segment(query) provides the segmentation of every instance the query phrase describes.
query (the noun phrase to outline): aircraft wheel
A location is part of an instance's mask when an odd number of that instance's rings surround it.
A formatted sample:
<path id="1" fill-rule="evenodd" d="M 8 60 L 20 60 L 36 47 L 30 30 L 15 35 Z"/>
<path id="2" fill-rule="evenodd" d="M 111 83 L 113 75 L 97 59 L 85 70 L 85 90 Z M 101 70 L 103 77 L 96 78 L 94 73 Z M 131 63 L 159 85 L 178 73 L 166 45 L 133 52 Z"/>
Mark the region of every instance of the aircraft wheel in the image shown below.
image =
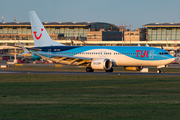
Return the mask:
<path id="1" fill-rule="evenodd" d="M 111 70 L 106 70 L 106 72 L 113 72 L 113 68 L 109 69 Z"/>
<path id="2" fill-rule="evenodd" d="M 161 73 L 161 70 L 159 69 L 158 68 L 157 73 Z"/>
<path id="3" fill-rule="evenodd" d="M 90 68 L 92 67 L 87 67 L 86 70 L 86 72 L 94 72 L 94 69 Z"/>

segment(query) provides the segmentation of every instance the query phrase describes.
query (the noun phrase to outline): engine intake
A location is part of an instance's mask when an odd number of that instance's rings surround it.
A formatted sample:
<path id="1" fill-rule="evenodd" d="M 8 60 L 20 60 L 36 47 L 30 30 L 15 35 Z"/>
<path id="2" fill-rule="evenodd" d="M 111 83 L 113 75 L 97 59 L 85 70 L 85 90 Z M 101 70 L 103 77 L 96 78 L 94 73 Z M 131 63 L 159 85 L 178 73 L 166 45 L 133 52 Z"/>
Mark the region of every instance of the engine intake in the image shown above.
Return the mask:
<path id="1" fill-rule="evenodd" d="M 112 64 L 111 60 L 102 58 L 100 59 L 96 59 L 91 62 L 91 67 L 92 69 L 96 69 L 109 70 L 112 68 Z"/>

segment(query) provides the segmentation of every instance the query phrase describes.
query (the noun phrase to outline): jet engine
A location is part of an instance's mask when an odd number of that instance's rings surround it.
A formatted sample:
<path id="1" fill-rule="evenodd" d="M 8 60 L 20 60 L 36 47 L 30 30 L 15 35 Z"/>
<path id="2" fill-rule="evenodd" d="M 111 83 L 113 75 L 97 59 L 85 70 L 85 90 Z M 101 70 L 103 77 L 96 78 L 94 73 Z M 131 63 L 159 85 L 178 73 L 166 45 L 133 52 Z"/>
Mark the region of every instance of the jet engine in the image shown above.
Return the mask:
<path id="1" fill-rule="evenodd" d="M 129 67 L 124 67 L 126 70 L 131 71 L 139 71 L 143 69 L 143 66 L 131 67 L 127 66 Z"/>
<path id="2" fill-rule="evenodd" d="M 112 61 L 111 63 L 110 59 L 108 59 L 104 58 L 106 59 L 102 58 L 100 59 L 96 59 L 91 62 L 91 68 L 94 69 L 108 70 L 112 69 Z"/>

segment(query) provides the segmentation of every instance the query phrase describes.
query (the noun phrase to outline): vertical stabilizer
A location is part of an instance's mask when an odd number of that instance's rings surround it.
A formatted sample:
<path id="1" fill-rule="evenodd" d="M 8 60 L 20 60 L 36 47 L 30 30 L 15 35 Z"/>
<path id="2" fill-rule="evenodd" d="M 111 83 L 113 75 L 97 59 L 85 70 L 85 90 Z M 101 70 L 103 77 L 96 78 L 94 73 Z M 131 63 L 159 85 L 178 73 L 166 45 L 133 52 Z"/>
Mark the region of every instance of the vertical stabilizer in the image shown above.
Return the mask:
<path id="1" fill-rule="evenodd" d="M 33 36 L 34 42 L 35 47 L 48 46 L 63 46 L 65 45 L 54 41 L 53 41 L 47 32 L 40 20 L 35 12 L 36 11 L 30 11 L 29 13 L 31 25 L 32 32 Z"/>

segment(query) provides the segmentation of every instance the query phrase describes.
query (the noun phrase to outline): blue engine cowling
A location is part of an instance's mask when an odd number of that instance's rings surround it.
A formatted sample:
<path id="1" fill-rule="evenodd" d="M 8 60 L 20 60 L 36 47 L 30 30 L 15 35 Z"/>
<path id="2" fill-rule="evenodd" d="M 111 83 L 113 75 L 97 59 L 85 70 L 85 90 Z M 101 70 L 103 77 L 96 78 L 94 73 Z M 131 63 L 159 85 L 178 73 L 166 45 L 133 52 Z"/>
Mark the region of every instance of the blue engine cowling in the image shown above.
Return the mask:
<path id="1" fill-rule="evenodd" d="M 42 58 L 40 56 L 32 54 L 32 55 L 31 59 L 34 60 L 40 60 Z"/>

